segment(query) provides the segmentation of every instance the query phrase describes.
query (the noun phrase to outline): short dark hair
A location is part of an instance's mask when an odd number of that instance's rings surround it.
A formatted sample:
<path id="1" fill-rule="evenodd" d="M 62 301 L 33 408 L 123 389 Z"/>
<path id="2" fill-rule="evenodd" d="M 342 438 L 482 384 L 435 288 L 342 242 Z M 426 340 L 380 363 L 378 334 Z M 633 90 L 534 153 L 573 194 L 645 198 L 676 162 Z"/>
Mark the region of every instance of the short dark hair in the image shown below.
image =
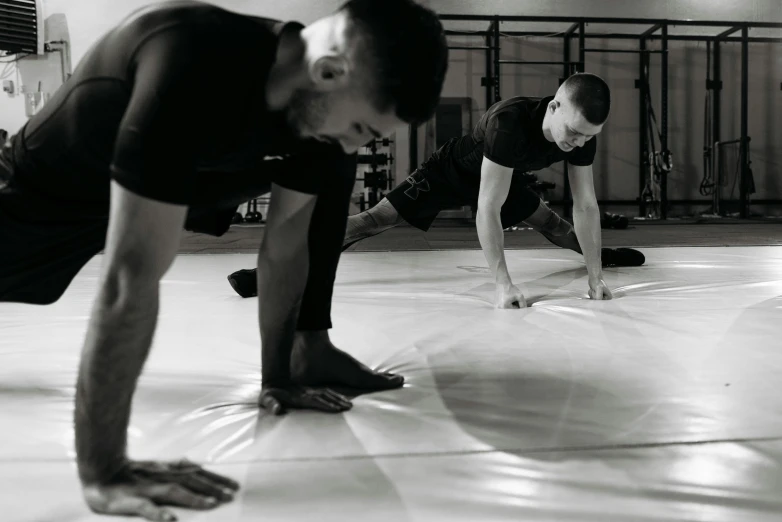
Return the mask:
<path id="1" fill-rule="evenodd" d="M 439 103 L 441 92 L 448 66 L 448 53 L 447 42 L 441 22 L 434 12 L 412 0 L 349 0 L 339 9 L 346 11 L 354 23 L 363 31 L 371 64 L 371 71 L 374 83 L 372 87 L 375 93 L 374 103 L 379 110 L 384 111 L 394 106 L 397 117 L 408 123 L 421 123 L 431 119 Z"/>
<path id="2" fill-rule="evenodd" d="M 571 102 L 582 114 L 587 121 L 594 125 L 603 125 L 608 118 L 611 104 L 610 89 L 604 80 L 598 76 L 590 73 L 577 73 L 568 78 L 563 85 Z"/>

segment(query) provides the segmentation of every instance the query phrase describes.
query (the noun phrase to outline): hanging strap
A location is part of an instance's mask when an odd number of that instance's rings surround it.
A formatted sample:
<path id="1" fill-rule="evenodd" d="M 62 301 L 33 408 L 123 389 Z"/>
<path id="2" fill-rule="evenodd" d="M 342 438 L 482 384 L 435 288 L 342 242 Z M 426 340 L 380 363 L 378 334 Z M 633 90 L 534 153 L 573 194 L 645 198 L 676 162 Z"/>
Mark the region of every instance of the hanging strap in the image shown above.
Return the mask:
<path id="1" fill-rule="evenodd" d="M 657 122 L 650 91 L 649 76 L 649 66 L 645 63 L 644 70 L 644 81 L 646 105 L 648 117 L 649 133 L 650 163 L 653 164 L 657 173 L 664 172 L 670 172 L 672 169 L 672 153 L 668 150 L 661 150 L 659 155 L 656 148 L 655 135 L 656 134 L 662 149 L 663 137 Z"/>

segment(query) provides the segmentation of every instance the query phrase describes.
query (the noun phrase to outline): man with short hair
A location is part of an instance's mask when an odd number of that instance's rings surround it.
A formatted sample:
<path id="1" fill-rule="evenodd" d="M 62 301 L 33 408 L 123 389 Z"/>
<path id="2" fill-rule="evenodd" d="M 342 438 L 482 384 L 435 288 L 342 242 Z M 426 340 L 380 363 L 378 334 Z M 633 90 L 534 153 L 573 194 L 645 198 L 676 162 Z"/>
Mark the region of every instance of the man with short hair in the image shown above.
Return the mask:
<path id="1" fill-rule="evenodd" d="M 347 410 L 351 402 L 334 391 L 301 386 L 331 383 L 375 389 L 401 387 L 402 377 L 371 371 L 328 342 L 331 298 L 355 176 L 355 151 L 372 138 L 383 137 L 402 124 L 426 122 L 435 112 L 447 67 L 447 44 L 437 15 L 412 0 L 348 0 L 339 10 L 307 26 L 234 13 L 209 4 L 185 0 L 148 7 L 136 12 L 106 34 L 88 51 L 72 76 L 8 143 L 0 156 L 0 301 L 45 304 L 58 300 L 83 266 L 103 249 L 103 268 L 83 350 L 76 389 L 75 430 L 78 470 L 87 504 L 98 513 L 138 516 L 157 521 L 176 519 L 162 504 L 206 510 L 231 499 L 239 484 L 189 463 L 132 462 L 125 452 L 133 392 L 149 351 L 158 316 L 160 281 L 176 257 L 182 228 L 221 236 L 228 228 L 239 203 L 271 191 L 267 225 L 258 256 L 259 317 L 262 346 L 262 406 L 276 414 L 293 407 L 335 412 Z M 224 75 L 215 73 L 214 63 L 239 75 L 226 92 Z"/>
<path id="2" fill-rule="evenodd" d="M 343 248 L 406 222 L 426 232 L 440 211 L 462 205 L 477 205 L 476 225 L 480 242 L 496 283 L 495 305 L 500 308 L 524 307 L 525 299 L 518 287 L 513 284 L 505 261 L 503 229 L 524 222 L 556 245 L 583 254 L 588 272 L 589 294 L 592 299 L 610 299 L 612 295 L 602 278 L 602 266 L 640 266 L 645 260 L 643 254 L 633 249 L 615 249 L 601 248 L 600 216 L 594 190 L 592 166 L 596 150 L 596 138 L 609 116 L 611 102 L 610 91 L 605 81 L 593 74 L 579 73 L 568 78 L 553 96 L 542 98 L 513 97 L 495 104 L 482 117 L 470 134 L 450 140 L 432 155 L 425 163 L 374 207 L 349 218 Z M 558 216 L 530 189 L 525 173 L 542 169 L 562 160 L 569 162 L 569 176 L 573 197 L 574 226 Z M 255 286 L 255 270 L 242 270 L 229 276 L 237 292 L 251 293 Z"/>

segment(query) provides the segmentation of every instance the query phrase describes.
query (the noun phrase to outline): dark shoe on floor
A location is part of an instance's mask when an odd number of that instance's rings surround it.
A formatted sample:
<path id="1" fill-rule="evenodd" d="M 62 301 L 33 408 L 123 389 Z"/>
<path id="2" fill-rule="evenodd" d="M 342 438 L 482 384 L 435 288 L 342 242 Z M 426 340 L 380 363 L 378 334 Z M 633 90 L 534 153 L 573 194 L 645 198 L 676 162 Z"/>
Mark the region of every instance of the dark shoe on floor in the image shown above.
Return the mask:
<path id="1" fill-rule="evenodd" d="M 634 267 L 643 265 L 645 261 L 645 257 L 640 251 L 629 248 L 616 248 L 618 249 L 603 248 L 601 254 L 602 263 L 603 267 Z"/>
<path id="2" fill-rule="evenodd" d="M 606 229 L 619 229 L 619 230 L 628 228 L 629 222 L 628 218 L 622 215 L 604 212 L 601 219 L 601 228 Z"/>
<path id="3" fill-rule="evenodd" d="M 257 269 L 243 269 L 228 275 L 228 280 L 233 288 L 241 297 L 246 298 L 257 296 Z"/>

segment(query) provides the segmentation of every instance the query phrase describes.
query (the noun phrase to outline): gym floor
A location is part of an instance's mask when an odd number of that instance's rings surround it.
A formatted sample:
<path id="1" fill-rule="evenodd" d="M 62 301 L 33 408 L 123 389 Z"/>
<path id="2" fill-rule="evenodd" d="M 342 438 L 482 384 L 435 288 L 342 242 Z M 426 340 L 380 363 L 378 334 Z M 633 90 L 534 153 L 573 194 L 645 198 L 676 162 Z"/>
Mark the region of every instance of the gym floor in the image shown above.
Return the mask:
<path id="1" fill-rule="evenodd" d="M 572 252 L 555 248 L 529 229 L 506 232 L 509 269 L 531 305 L 523 310 L 495 310 L 491 304 L 493 286 L 473 227 L 441 221 L 427 235 L 405 226 L 356 244 L 343 255 L 334 294 L 332 340 L 371 367 L 405 374 L 404 389 L 355 396 L 353 409 L 337 416 L 304 411 L 272 418 L 257 409 L 260 358 L 256 300 L 237 297 L 224 278 L 232 271 L 253 266 L 263 226 L 239 225 L 219 240 L 190 234 L 162 286 L 161 315 L 151 355 L 136 394 L 129 439 L 130 454 L 137 458 L 189 458 L 240 481 L 242 489 L 234 502 L 209 512 L 176 511 L 183 522 L 344 522 L 474 522 L 781 521 L 782 506 L 782 416 L 780 328 L 782 321 L 782 225 L 772 222 L 705 224 L 632 223 L 627 230 L 604 230 L 605 246 L 640 246 L 648 260 L 643 267 L 605 269 L 605 276 L 617 299 L 600 302 L 587 300 L 584 262 Z M 3 522 L 100 522 L 82 503 L 73 461 L 73 384 L 101 261 L 100 255 L 87 265 L 63 298 L 51 307 L 0 304 L 0 463 L 0 503 Z"/>
<path id="2" fill-rule="evenodd" d="M 782 219 L 741 220 L 727 219 L 717 220 L 687 220 L 653 221 L 631 220 L 626 230 L 603 230 L 603 245 L 609 247 L 731 246 L 769 246 L 782 245 Z M 474 225 L 464 220 L 437 220 L 432 228 L 426 233 L 409 226 L 401 226 L 352 245 L 347 251 L 395 251 L 481 249 Z M 256 253 L 264 229 L 263 225 L 253 224 L 234 225 L 221 239 L 188 232 L 183 241 L 181 252 L 209 254 L 220 253 Z M 531 229 L 521 228 L 505 232 L 505 246 L 509 249 L 544 248 L 557 248 Z"/>

